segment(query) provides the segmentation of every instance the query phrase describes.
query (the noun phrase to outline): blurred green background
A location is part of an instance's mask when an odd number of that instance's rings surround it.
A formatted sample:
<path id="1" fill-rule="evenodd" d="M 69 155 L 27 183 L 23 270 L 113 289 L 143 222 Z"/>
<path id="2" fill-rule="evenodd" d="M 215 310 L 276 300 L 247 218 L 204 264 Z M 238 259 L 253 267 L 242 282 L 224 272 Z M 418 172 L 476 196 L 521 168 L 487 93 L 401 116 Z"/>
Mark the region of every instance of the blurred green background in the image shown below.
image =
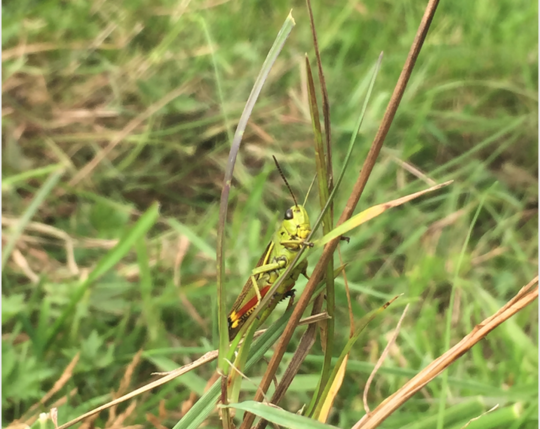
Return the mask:
<path id="1" fill-rule="evenodd" d="M 3 426 L 17 419 L 29 423 L 56 403 L 62 423 L 112 398 L 136 352 L 144 351 L 123 393 L 148 382 L 151 372 L 171 370 L 216 347 L 215 246 L 219 194 L 231 136 L 264 58 L 291 7 L 297 23 L 266 83 L 246 131 L 236 170 L 227 230 L 227 271 L 231 305 L 291 200 L 270 159 L 276 154 L 299 199 L 303 200 L 316 169 L 305 85 L 304 52 L 314 60 L 308 17 L 303 2 L 102 0 L 88 1 L 22 0 L 4 3 L 2 21 L 3 246 L 9 243 L 19 220 L 31 220 L 14 245 L 3 268 L 2 337 Z M 369 401 L 372 408 L 508 300 L 537 274 L 538 39 L 536 2 L 510 0 L 441 2 L 393 125 L 358 209 L 363 209 L 453 178 L 454 185 L 389 212 L 350 233 L 351 242 L 340 246 L 357 318 L 399 293 L 405 295 L 372 324 L 353 350 L 344 384 L 328 422 L 349 428 L 363 415 L 362 390 L 406 303 L 412 304 L 397 341 L 370 388 Z M 337 219 L 375 134 L 421 18 L 424 1 L 314 1 L 314 11 L 331 107 L 334 169 L 339 171 L 377 56 L 384 50 L 384 59 L 350 167 L 335 203 Z M 450 368 L 447 387 L 437 378 L 383 424 L 385 428 L 436 427 L 440 398 L 446 398 L 445 427 L 460 427 L 496 404 L 501 408 L 475 422 L 475 427 L 536 428 L 538 390 L 537 309 L 535 304 L 505 323 Z M 212 363 L 142 397 L 134 410 L 121 405 L 115 417 L 104 411 L 94 423 L 101 428 L 116 424 L 172 427 L 193 394 L 201 394 L 215 367 Z M 323 360 L 318 340 L 282 405 L 295 413 L 309 399 Z M 110 251 L 118 242 L 125 243 L 139 217 L 157 200 L 161 208 L 156 224 L 115 263 Z M 337 279 L 337 351 L 345 344 L 349 332 L 344 280 Z M 30 410 L 53 386 L 78 352 L 81 356 L 58 392 Z M 97 271 L 103 274 L 77 296 L 79 282 Z M 317 197 L 313 192 L 306 205 L 314 220 L 317 214 Z M 452 324 L 449 345 L 444 334 L 447 321 Z M 448 308 L 452 286 L 456 289 L 454 307 Z M 258 381 L 265 364 L 248 376 Z M 309 258 L 311 269 L 319 256 L 315 251 Z M 221 426 L 217 418 L 208 425 Z"/>

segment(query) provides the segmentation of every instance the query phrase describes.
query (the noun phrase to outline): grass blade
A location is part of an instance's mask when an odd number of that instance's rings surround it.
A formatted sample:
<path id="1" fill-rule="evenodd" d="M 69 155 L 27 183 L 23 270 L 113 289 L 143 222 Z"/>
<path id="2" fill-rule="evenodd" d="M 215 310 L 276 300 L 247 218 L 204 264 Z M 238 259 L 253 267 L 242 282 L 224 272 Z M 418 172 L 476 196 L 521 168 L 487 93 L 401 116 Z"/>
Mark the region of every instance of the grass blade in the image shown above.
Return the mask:
<path id="1" fill-rule="evenodd" d="M 14 185 L 18 182 L 25 181 L 29 179 L 38 177 L 53 173 L 65 166 L 62 164 L 53 164 L 38 168 L 32 170 L 24 171 L 18 174 L 13 175 L 8 177 L 2 178 L 2 191 L 10 191 Z"/>
<path id="2" fill-rule="evenodd" d="M 215 249 L 204 240 L 194 231 L 189 227 L 172 218 L 166 219 L 167 224 L 181 234 L 187 237 L 194 247 L 201 251 L 205 256 L 214 260 L 216 259 Z"/>
<path id="3" fill-rule="evenodd" d="M 327 189 L 333 189 L 333 183 L 332 159 L 331 144 L 331 131 L 330 108 L 328 97 L 328 93 L 325 79 L 322 64 L 317 35 L 312 8 L 310 0 L 306 0 L 306 4 L 308 11 L 310 20 L 310 24 L 313 42 L 317 63 L 322 99 L 323 116 L 324 120 L 325 128 L 326 158 L 326 166 L 327 180 L 329 185 Z"/>
<path id="4" fill-rule="evenodd" d="M 158 340 L 159 334 L 159 330 L 161 319 L 159 309 L 153 304 L 152 295 L 153 282 L 147 248 L 147 242 L 143 239 L 135 241 L 135 246 L 137 254 L 137 258 L 140 274 L 139 279 L 142 304 L 142 313 L 146 323 L 148 331 L 148 335 L 151 343 L 154 344 Z"/>
<path id="5" fill-rule="evenodd" d="M 483 195 L 483 196 L 474 215 L 460 253 L 456 268 L 455 267 L 454 278 L 452 284 L 446 319 L 444 343 L 444 349 L 448 350 L 450 347 L 452 322 L 454 311 L 454 304 L 457 286 L 464 256 L 475 225 L 489 191 Z M 445 371 L 442 375 L 441 397 L 439 403 L 437 426 L 437 429 L 442 429 L 444 424 L 446 402 L 448 389 L 448 371 Z"/>
<path id="6" fill-rule="evenodd" d="M 378 216 L 391 208 L 396 207 L 421 196 L 429 192 L 432 192 L 453 183 L 453 181 L 448 181 L 443 183 L 398 199 L 371 207 L 352 217 L 347 221 L 338 226 L 330 233 L 315 242 L 315 246 L 322 246 L 339 237 L 360 225 Z"/>
<path id="7" fill-rule="evenodd" d="M 321 211 L 324 211 L 324 207 L 329 203 L 330 211 L 325 211 L 322 216 L 323 222 L 323 233 L 328 234 L 333 229 L 332 208 L 332 204 L 329 200 L 329 177 L 333 176 L 329 169 L 330 149 L 329 145 L 330 141 L 329 130 L 325 128 L 327 145 L 326 152 L 322 140 L 321 129 L 315 87 L 310 64 L 307 55 L 305 59 L 306 65 L 310 111 L 314 134 L 316 170 L 319 195 L 319 200 Z M 326 307 L 329 318 L 323 326 L 321 333 L 321 339 L 324 343 L 323 348 L 325 357 L 318 385 L 313 395 L 311 402 L 313 405 L 317 400 L 320 393 L 320 386 L 324 386 L 329 375 L 333 350 L 334 334 L 335 294 L 333 272 L 333 260 L 329 259 L 326 269 Z M 314 25 L 312 20 L 312 31 L 315 43 L 316 39 Z M 318 57 L 319 67 L 319 74 L 321 77 L 322 69 L 320 63 L 320 57 Z M 311 13 L 311 6 L 308 0 L 308 8 Z M 327 121 L 327 116 L 325 116 L 325 125 Z M 323 86 L 323 79 L 320 86 Z M 328 109 L 325 114 L 329 114 Z"/>
<path id="8" fill-rule="evenodd" d="M 221 111 L 227 134 L 229 141 L 232 142 L 233 138 L 231 130 L 231 125 L 225 103 L 225 98 L 223 92 L 219 70 L 216 55 L 217 50 L 218 49 L 214 50 L 214 44 L 213 39 L 205 19 L 201 15 L 196 17 L 200 24 L 203 29 L 204 34 L 208 44 L 211 49 L 211 55 L 212 63 L 214 70 L 217 91 L 219 96 Z"/>
<path id="9" fill-rule="evenodd" d="M 225 223 L 227 218 L 229 194 L 231 188 L 234 168 L 240 145 L 246 126 L 257 99 L 268 76 L 269 72 L 291 31 L 295 23 L 290 13 L 281 28 L 271 49 L 270 50 L 258 76 L 243 111 L 233 138 L 225 173 L 220 203 L 219 218 L 217 238 L 217 275 L 218 309 L 218 320 L 220 341 L 219 350 L 218 366 L 224 374 L 227 374 L 229 369 L 225 359 L 229 349 L 228 336 L 227 311 L 225 299 L 224 280 L 224 275 Z"/>
<path id="10" fill-rule="evenodd" d="M 355 126 L 343 164 L 341 171 L 326 204 L 316 221 L 314 222 L 313 229 L 316 230 L 320 224 L 324 215 L 328 209 L 334 197 L 340 186 L 346 170 L 350 161 L 359 131 L 366 113 L 368 104 L 371 97 L 376 77 L 379 71 L 383 56 L 383 54 L 381 53 L 374 69 L 368 88 L 362 109 L 357 122 Z"/>
<path id="11" fill-rule="evenodd" d="M 334 426 L 324 424 L 312 419 L 293 413 L 284 410 L 279 408 L 254 401 L 245 401 L 245 402 L 228 405 L 230 407 L 249 412 L 276 424 L 287 428 L 300 429 L 324 429 L 337 428 Z"/>
<path id="12" fill-rule="evenodd" d="M 337 376 L 345 359 L 347 359 L 349 353 L 363 331 L 372 320 L 394 302 L 398 297 L 396 296 L 382 306 L 372 311 L 360 319 L 355 329 L 354 335 L 350 337 L 340 355 L 328 380 L 328 382 L 324 387 L 321 398 L 326 398 L 328 395 L 334 380 Z M 319 415 L 324 404 L 324 399 L 319 401 L 313 412 L 309 414 L 315 417 Z"/>
<path id="13" fill-rule="evenodd" d="M 58 170 L 51 174 L 36 194 L 31 202 L 10 234 L 2 253 L 2 269 L 3 269 L 21 235 L 28 224 L 48 195 L 56 185 L 64 173 L 64 170 L 58 165 Z"/>

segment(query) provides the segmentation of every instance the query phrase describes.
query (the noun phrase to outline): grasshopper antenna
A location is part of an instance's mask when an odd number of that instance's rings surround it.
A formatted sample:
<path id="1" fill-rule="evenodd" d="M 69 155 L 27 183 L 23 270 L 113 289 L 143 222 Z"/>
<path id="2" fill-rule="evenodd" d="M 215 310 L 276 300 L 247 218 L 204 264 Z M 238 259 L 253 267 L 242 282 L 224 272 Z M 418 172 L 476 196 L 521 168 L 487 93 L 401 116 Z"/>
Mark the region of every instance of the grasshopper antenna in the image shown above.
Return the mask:
<path id="1" fill-rule="evenodd" d="M 277 168 L 289 191 L 292 197 L 296 207 L 298 204 L 294 194 L 286 178 L 285 177 L 283 172 L 275 156 L 273 154 L 272 156 L 273 158 Z"/>

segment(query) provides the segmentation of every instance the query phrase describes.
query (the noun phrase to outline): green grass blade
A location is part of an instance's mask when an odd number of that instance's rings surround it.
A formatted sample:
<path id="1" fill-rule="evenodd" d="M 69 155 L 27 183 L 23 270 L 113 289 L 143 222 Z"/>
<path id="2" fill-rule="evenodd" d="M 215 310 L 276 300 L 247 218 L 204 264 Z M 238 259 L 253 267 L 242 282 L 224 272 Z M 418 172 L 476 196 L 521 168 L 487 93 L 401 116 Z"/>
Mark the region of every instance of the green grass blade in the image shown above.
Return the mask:
<path id="1" fill-rule="evenodd" d="M 371 76 L 362 108 L 356 124 L 353 130 L 340 174 L 330 197 L 332 200 L 333 195 L 339 187 L 341 183 L 346 170 L 349 164 L 357 139 L 359 132 L 364 120 L 367 109 L 373 90 L 378 73 L 379 72 L 383 57 L 382 51 L 377 61 L 373 67 L 373 71 Z"/>
<path id="2" fill-rule="evenodd" d="M 321 95 L 322 95 L 322 108 L 325 127 L 326 160 L 326 169 L 328 177 L 329 189 L 333 186 L 332 156 L 331 143 L 331 123 L 329 99 L 326 83 L 319 46 L 317 32 L 315 26 L 315 22 L 312 8 L 311 1 L 307 0 L 306 4 L 310 20 L 310 26 L 318 71 Z"/>
<path id="3" fill-rule="evenodd" d="M 328 173 L 325 150 L 322 134 L 316 92 L 310 63 L 306 54 L 305 58 L 308 86 L 307 84 L 311 119 L 314 136 L 314 141 L 317 181 L 319 192 L 319 201 L 322 209 L 325 205 L 328 199 Z M 323 228 L 331 228 L 331 220 L 329 215 L 324 217 Z M 325 233 L 330 232 L 325 230 Z"/>
<path id="4" fill-rule="evenodd" d="M 354 334 L 350 337 L 342 351 L 325 386 L 321 396 L 321 400 L 317 404 L 313 411 L 308 410 L 307 414 L 313 416 L 318 416 L 324 403 L 324 400 L 328 395 L 333 382 L 344 360 L 349 353 L 361 334 L 367 326 L 375 317 L 381 313 L 393 302 L 398 298 L 396 297 L 387 302 L 382 306 L 372 311 L 360 319 L 355 328 Z"/>
<path id="5" fill-rule="evenodd" d="M 197 402 L 190 409 L 172 429 L 196 429 L 212 412 L 220 395 L 221 385 L 221 381 L 217 380 Z"/>
<path id="6" fill-rule="evenodd" d="M 364 119 L 368 104 L 371 97 L 377 75 L 384 55 L 381 53 L 377 62 L 374 67 L 374 69 L 368 88 L 362 109 L 354 129 L 344 161 L 341 171 L 324 208 L 315 222 L 312 229 L 316 230 L 320 224 L 324 215 L 327 211 L 334 197 L 340 186 L 346 170 L 350 161 L 359 131 Z"/>
<path id="7" fill-rule="evenodd" d="M 283 427 L 295 429 L 326 429 L 335 428 L 335 426 L 328 425 L 306 417 L 255 401 L 246 401 L 241 403 L 231 404 L 228 406 L 230 407 L 252 413 L 271 422 Z"/>
<path id="8" fill-rule="evenodd" d="M 476 429 L 485 429 L 508 428 L 522 417 L 523 411 L 523 404 L 518 402 L 510 406 L 503 407 L 483 415 L 475 416 L 475 420 L 471 420 L 462 424 L 461 423 L 449 428 L 452 429 Z M 538 420 L 529 426 L 521 426 L 522 428 L 531 427 L 538 424 Z"/>
<path id="9" fill-rule="evenodd" d="M 258 325 L 257 323 L 253 323 L 248 330 L 246 334 L 243 338 L 243 341 L 233 363 L 235 367 L 241 373 L 245 373 L 245 366 L 251 346 L 253 342 L 253 337 Z M 237 371 L 233 370 L 229 376 L 229 392 L 228 399 L 233 402 L 237 402 L 240 394 L 240 391 L 243 378 Z"/>
<path id="10" fill-rule="evenodd" d="M 390 208 L 396 207 L 421 196 L 429 192 L 432 192 L 452 183 L 454 181 L 449 181 L 412 194 L 381 204 L 371 207 L 353 216 L 348 220 L 332 230 L 329 234 L 327 234 L 320 239 L 314 242 L 315 246 L 318 247 L 323 246 L 334 239 L 343 235 L 349 231 L 374 218 L 380 215 Z"/>
<path id="11" fill-rule="evenodd" d="M 2 253 L 2 269 L 3 269 L 13 250 L 18 240 L 26 227 L 43 202 L 56 185 L 64 173 L 64 170 L 58 165 L 58 170 L 51 174 L 36 194 L 31 202 L 21 217 L 15 228 L 11 232 L 8 237 L 7 242 Z"/>
<path id="12" fill-rule="evenodd" d="M 135 242 L 135 246 L 137 254 L 137 259 L 140 273 L 139 278 L 140 288 L 142 303 L 142 312 L 147 326 L 149 338 L 152 344 L 158 339 L 160 319 L 159 309 L 154 307 L 152 300 L 152 289 L 153 285 L 147 249 L 147 245 L 146 240 L 140 239 Z"/>
<path id="13" fill-rule="evenodd" d="M 215 249 L 204 240 L 196 233 L 189 227 L 172 218 L 169 218 L 165 220 L 171 227 L 181 234 L 187 237 L 192 244 L 196 248 L 200 251 L 206 256 L 210 258 L 215 260 L 216 256 Z"/>
<path id="14" fill-rule="evenodd" d="M 444 350 L 450 350 L 451 331 L 455 297 L 457 285 L 459 280 L 460 272 L 466 250 L 470 240 L 472 232 L 484 203 L 488 193 L 486 192 L 483 196 L 474 215 L 466 237 L 461 250 L 455 271 L 451 289 L 450 298 L 447 310 L 444 343 Z M 445 411 L 448 388 L 448 381 L 449 371 L 444 371 L 442 375 L 441 397 L 439 401 L 438 417 L 437 422 L 437 429 L 442 429 L 444 426 Z"/>
<path id="15" fill-rule="evenodd" d="M 16 183 L 39 177 L 55 172 L 60 169 L 63 168 L 63 164 L 52 164 L 47 166 L 30 170 L 4 178 L 2 178 L 2 191 L 7 191 L 11 190 Z"/>
<path id="16" fill-rule="evenodd" d="M 219 217 L 217 237 L 217 281 L 218 303 L 218 320 L 220 341 L 219 350 L 218 367 L 227 375 L 229 368 L 225 360 L 229 347 L 227 316 L 224 282 L 224 272 L 225 226 L 228 209 L 228 202 L 232 181 L 234 168 L 243 135 L 253 108 L 271 69 L 277 57 L 295 24 L 290 12 L 276 38 L 265 60 L 247 101 L 240 119 L 232 142 L 225 173 L 220 203 Z"/>
<path id="17" fill-rule="evenodd" d="M 159 214 L 159 203 L 153 203 L 147 211 L 143 213 L 137 222 L 122 238 L 115 247 L 108 252 L 99 262 L 95 268 L 90 274 L 87 281 L 89 283 L 94 281 L 101 276 L 119 262 L 128 252 L 132 248 L 136 241 L 141 239 L 157 221 Z"/>
<path id="18" fill-rule="evenodd" d="M 305 61 L 306 65 L 310 111 L 314 135 L 315 156 L 316 166 L 316 175 L 319 193 L 319 203 L 322 212 L 327 204 L 329 197 L 329 186 L 328 179 L 333 175 L 329 169 L 330 149 L 329 145 L 325 148 L 323 142 L 315 87 L 309 59 L 306 54 Z M 325 278 L 326 282 L 326 308 L 329 318 L 326 322 L 325 327 L 326 332 L 325 339 L 325 358 L 321 372 L 319 384 L 312 397 L 312 403 L 316 402 L 320 393 L 320 386 L 324 386 L 329 375 L 333 350 L 334 336 L 335 294 L 333 271 L 333 259 L 328 262 L 327 270 Z M 327 234 L 333 229 L 332 209 L 323 213 L 323 233 Z M 329 130 L 325 128 L 327 144 L 330 141 Z M 313 36 L 316 41 L 315 31 L 312 23 Z M 330 124 L 327 120 L 325 116 L 325 124 Z M 311 10 L 309 3 L 307 7 Z"/>
<path id="19" fill-rule="evenodd" d="M 205 19 L 201 16 L 197 16 L 199 22 L 202 28 L 205 35 L 206 40 L 211 49 L 211 56 L 215 77 L 217 91 L 219 96 L 221 111 L 225 125 L 229 142 L 232 142 L 233 138 L 231 130 L 231 125 L 225 103 L 225 98 L 223 92 L 219 70 L 216 58 L 216 53 L 218 49 L 214 49 L 214 44 L 213 39 Z"/>

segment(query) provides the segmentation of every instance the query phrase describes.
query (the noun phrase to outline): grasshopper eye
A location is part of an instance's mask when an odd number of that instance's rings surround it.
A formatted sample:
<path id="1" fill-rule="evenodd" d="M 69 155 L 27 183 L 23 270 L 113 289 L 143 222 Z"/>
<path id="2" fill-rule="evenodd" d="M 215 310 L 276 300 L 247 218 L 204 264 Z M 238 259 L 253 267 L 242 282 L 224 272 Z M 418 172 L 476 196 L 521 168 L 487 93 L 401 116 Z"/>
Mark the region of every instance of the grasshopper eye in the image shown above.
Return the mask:
<path id="1" fill-rule="evenodd" d="M 289 220 L 293 219 L 293 213 L 292 209 L 287 209 L 285 213 L 284 218 L 285 220 Z"/>

